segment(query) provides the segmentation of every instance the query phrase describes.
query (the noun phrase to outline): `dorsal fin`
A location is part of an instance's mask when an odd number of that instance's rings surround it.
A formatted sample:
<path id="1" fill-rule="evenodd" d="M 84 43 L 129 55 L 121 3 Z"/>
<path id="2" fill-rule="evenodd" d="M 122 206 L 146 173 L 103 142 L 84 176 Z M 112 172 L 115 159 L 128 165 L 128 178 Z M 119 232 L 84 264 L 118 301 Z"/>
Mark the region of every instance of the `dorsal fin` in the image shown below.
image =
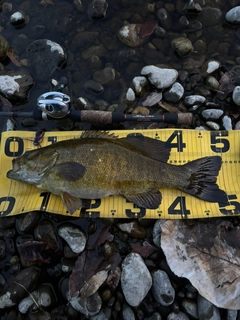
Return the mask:
<path id="1" fill-rule="evenodd" d="M 134 134 L 130 134 L 125 138 L 122 139 L 140 149 L 146 153 L 152 158 L 159 161 L 163 162 L 167 162 L 169 158 L 171 149 L 167 148 L 166 149 L 165 142 L 164 142 L 160 140 L 150 138 L 138 133 L 132 133 Z"/>
<path id="2" fill-rule="evenodd" d="M 110 133 L 107 131 L 90 130 L 88 131 L 84 131 L 81 136 L 80 138 L 96 138 L 113 139 L 118 139 L 118 137 L 113 134 L 115 133 Z"/>

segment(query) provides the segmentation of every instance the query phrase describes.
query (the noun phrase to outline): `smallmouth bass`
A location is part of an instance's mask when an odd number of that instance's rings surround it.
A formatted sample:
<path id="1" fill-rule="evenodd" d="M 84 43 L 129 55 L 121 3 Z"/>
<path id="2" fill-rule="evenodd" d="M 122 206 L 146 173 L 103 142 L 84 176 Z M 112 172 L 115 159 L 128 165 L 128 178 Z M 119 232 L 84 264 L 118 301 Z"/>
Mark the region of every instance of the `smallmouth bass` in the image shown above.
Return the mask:
<path id="1" fill-rule="evenodd" d="M 160 206 L 162 198 L 159 188 L 173 188 L 181 190 L 191 195 L 209 202 L 216 202 L 227 203 L 227 194 L 219 188 L 216 182 L 221 165 L 221 157 L 217 156 L 202 157 L 180 166 L 171 165 L 167 163 L 170 153 L 170 149 L 165 148 L 165 142 L 146 137 L 142 135 L 130 135 L 125 138 L 118 138 L 112 134 L 98 131 L 91 131 L 82 133 L 81 138 L 63 141 L 35 150 L 28 151 L 12 161 L 12 169 L 6 173 L 8 178 L 35 185 L 39 188 L 61 196 L 64 205 L 69 213 L 73 213 L 82 207 L 82 199 L 92 199 L 103 198 L 116 195 L 121 195 L 140 207 L 155 209 Z"/>

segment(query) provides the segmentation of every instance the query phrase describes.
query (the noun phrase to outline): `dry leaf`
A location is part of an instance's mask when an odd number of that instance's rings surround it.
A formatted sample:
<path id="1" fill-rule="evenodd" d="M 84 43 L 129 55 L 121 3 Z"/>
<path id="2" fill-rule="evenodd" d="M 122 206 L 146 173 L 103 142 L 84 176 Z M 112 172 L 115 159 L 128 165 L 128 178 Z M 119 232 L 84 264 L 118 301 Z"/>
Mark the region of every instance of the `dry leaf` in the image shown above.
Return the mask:
<path id="1" fill-rule="evenodd" d="M 145 95 L 142 101 L 142 105 L 145 106 L 151 107 L 152 106 L 156 104 L 160 101 L 162 100 L 162 92 L 151 92 L 153 93 L 149 93 Z"/>
<path id="2" fill-rule="evenodd" d="M 165 110 L 171 113 L 180 113 L 179 109 L 176 107 L 169 104 L 165 102 L 163 103 L 164 102 L 160 102 L 158 103 L 160 107 L 161 107 Z"/>
<path id="3" fill-rule="evenodd" d="M 180 277 L 184 277 L 190 280 L 192 284 L 204 298 L 208 300 L 220 308 L 238 310 L 240 305 L 240 224 L 238 219 L 233 225 L 233 220 L 220 219 L 203 219 L 196 221 L 191 227 L 187 222 L 179 220 L 165 221 L 161 226 L 162 231 L 161 236 L 161 246 L 165 254 L 168 264 L 173 272 Z"/>
<path id="4" fill-rule="evenodd" d="M 110 266 L 107 266 L 107 268 L 98 272 L 94 275 L 87 281 L 86 281 L 84 285 L 81 289 L 80 292 L 80 296 L 82 299 L 86 299 L 90 296 L 95 293 L 104 282 L 107 279 L 108 273 Z"/>

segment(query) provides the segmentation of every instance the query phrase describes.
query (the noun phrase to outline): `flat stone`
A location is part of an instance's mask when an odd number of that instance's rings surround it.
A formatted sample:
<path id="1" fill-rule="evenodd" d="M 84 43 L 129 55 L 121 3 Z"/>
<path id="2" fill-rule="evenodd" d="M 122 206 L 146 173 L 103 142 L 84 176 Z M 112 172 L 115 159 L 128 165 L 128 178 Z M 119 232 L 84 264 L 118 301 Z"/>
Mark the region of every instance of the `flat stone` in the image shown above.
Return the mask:
<path id="1" fill-rule="evenodd" d="M 157 302 L 158 301 L 161 305 L 166 306 L 168 306 L 172 304 L 174 300 L 175 296 L 175 292 L 173 287 L 172 286 L 169 278 L 166 272 L 161 270 L 157 270 L 152 272 L 152 276 L 153 284 L 151 289 L 153 296 Z"/>
<path id="2" fill-rule="evenodd" d="M 164 89 L 170 87 L 176 80 L 178 76 L 178 72 L 174 69 L 161 68 L 151 65 L 147 66 L 145 66 L 141 71 L 141 75 L 143 75 L 147 76 L 152 85 L 153 85 L 159 89 Z"/>
<path id="3" fill-rule="evenodd" d="M 66 241 L 74 253 L 78 253 L 82 252 L 85 248 L 87 239 L 85 234 L 81 228 L 72 224 L 68 223 L 61 225 L 58 230 L 59 235 Z"/>
<path id="4" fill-rule="evenodd" d="M 149 271 L 140 255 L 136 253 L 131 253 L 127 255 L 122 264 L 121 284 L 124 296 L 129 305 L 135 307 L 139 305 L 146 296 L 152 285 L 152 279 Z"/>
<path id="5" fill-rule="evenodd" d="M 227 12 L 225 17 L 227 22 L 235 25 L 239 25 L 240 23 L 240 6 L 237 6 L 233 8 Z"/>

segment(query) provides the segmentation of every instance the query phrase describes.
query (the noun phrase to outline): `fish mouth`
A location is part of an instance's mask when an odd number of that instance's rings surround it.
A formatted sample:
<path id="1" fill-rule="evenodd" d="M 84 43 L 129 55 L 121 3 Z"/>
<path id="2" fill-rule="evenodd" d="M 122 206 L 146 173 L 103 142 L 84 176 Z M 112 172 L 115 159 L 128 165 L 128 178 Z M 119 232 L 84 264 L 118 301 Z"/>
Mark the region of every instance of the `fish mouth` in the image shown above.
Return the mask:
<path id="1" fill-rule="evenodd" d="M 9 170 L 6 175 L 8 177 L 6 178 L 13 179 L 17 179 L 15 178 L 19 177 L 19 172 L 14 170 Z"/>

